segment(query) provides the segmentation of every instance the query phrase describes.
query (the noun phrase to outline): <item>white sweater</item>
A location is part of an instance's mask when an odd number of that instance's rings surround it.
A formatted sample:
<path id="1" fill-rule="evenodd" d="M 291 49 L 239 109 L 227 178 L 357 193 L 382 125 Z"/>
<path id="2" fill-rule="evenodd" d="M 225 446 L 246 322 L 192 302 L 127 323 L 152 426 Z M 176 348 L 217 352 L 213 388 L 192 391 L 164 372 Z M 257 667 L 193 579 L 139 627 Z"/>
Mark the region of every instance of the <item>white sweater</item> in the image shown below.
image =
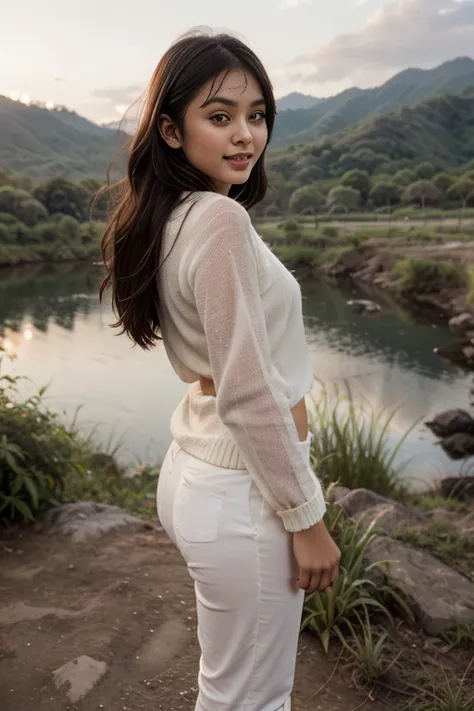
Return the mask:
<path id="1" fill-rule="evenodd" d="M 163 234 L 157 281 L 160 299 L 159 314 L 163 343 L 172 366 L 181 380 L 191 385 L 172 415 L 170 425 L 172 435 L 182 449 L 201 460 L 227 468 L 247 470 L 255 482 L 262 496 L 281 518 L 286 530 L 293 532 L 308 528 L 322 519 L 326 509 L 322 489 L 299 443 L 297 430 L 290 410 L 312 388 L 313 374 L 303 324 L 301 291 L 298 282 L 266 245 L 254 229 L 247 211 L 233 199 L 211 192 L 184 193 L 185 202 L 176 208 Z M 198 375 L 214 380 L 216 396 L 202 394 Z"/>

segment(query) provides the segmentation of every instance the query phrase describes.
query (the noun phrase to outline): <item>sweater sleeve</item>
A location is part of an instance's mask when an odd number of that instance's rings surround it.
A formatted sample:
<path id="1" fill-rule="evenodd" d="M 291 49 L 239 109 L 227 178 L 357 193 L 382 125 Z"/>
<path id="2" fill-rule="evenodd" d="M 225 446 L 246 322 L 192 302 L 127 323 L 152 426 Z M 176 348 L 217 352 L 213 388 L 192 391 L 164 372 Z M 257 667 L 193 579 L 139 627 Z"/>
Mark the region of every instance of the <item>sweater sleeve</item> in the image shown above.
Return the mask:
<path id="1" fill-rule="evenodd" d="M 197 247 L 193 243 L 193 258 L 190 264 L 189 279 L 197 310 L 206 338 L 211 370 L 216 390 L 216 406 L 218 416 L 231 433 L 244 463 L 263 497 L 282 519 L 285 529 L 292 532 L 307 529 L 322 519 L 326 509 L 321 486 L 298 443 L 298 432 L 272 361 L 259 287 L 257 255 L 249 216 L 245 209 L 229 199 L 224 199 L 201 229 Z"/>

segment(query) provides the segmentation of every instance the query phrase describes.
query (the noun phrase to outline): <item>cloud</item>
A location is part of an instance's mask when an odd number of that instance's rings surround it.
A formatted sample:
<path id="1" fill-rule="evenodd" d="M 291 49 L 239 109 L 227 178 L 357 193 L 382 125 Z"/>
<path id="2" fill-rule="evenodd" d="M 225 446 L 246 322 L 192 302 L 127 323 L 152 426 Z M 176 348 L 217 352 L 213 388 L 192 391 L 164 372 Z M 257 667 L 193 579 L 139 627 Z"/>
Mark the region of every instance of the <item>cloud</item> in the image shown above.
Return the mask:
<path id="1" fill-rule="evenodd" d="M 280 9 L 285 10 L 295 8 L 305 4 L 309 4 L 310 0 L 283 0 L 280 5 Z"/>
<path id="2" fill-rule="evenodd" d="M 128 85 L 130 86 L 120 87 L 98 88 L 92 91 L 92 94 L 95 98 L 102 99 L 115 104 L 129 104 L 136 101 L 142 93 L 144 88 L 143 86 L 135 85 Z"/>
<path id="3" fill-rule="evenodd" d="M 401 69 L 410 66 L 432 65 L 456 56 L 472 54 L 474 46 L 474 0 L 392 0 L 389 4 L 375 11 L 361 29 L 353 33 L 341 34 L 312 53 L 297 57 L 290 64 L 302 66 L 300 71 L 291 75 L 291 80 L 305 84 L 345 81 L 357 74 Z"/>

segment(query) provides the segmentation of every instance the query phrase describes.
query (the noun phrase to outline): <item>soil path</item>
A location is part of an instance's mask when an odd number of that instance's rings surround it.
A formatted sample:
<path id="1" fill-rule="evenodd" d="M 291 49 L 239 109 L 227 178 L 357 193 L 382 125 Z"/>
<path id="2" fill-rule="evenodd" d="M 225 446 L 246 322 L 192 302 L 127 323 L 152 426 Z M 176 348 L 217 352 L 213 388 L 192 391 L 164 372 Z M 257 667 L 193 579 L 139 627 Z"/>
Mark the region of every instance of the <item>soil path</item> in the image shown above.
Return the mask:
<path id="1" fill-rule="evenodd" d="M 146 522 L 97 539 L 75 544 L 71 539 L 25 531 L 0 536 L 0 708 L 4 711 L 97 711 L 193 711 L 195 698 L 199 651 L 196 639 L 196 625 L 193 587 L 181 557 L 158 526 Z M 358 707 L 367 695 L 356 692 L 338 672 L 322 693 L 314 695 L 330 676 L 335 663 L 321 652 L 318 641 L 310 634 L 303 634 L 300 639 L 293 711 L 350 711 Z M 104 673 L 87 694 L 73 703 L 68 696 L 69 684 L 56 685 L 52 672 L 82 655 L 86 655 L 99 662 Z M 378 701 L 365 704 L 374 711 L 381 711 Z"/>

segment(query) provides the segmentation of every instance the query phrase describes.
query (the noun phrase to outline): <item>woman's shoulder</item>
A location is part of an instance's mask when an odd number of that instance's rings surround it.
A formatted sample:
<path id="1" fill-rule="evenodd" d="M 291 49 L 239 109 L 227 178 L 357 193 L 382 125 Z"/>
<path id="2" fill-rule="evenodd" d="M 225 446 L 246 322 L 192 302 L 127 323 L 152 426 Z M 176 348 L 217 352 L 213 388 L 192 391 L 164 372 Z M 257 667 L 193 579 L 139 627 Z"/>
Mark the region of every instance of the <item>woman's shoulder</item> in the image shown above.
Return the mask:
<path id="1" fill-rule="evenodd" d="M 234 216 L 247 223 L 250 219 L 247 210 L 239 203 L 234 199 L 216 192 L 206 191 L 189 193 L 186 197 L 186 201 L 192 203 L 194 211 L 196 215 L 205 216 L 211 220 L 218 215 L 223 215 Z"/>

